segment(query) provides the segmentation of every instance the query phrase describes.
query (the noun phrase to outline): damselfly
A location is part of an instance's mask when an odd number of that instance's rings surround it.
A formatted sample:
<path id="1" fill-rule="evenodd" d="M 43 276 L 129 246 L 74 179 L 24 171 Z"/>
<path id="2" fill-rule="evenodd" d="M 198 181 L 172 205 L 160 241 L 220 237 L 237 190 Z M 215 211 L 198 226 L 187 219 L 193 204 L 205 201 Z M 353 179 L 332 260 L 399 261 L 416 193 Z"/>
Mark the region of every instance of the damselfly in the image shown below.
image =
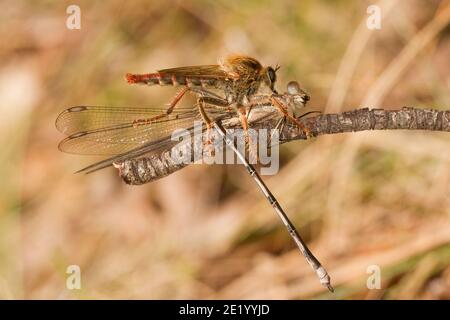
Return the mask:
<path id="1" fill-rule="evenodd" d="M 85 155 L 108 155 L 112 156 L 79 171 L 89 173 L 110 166 L 114 163 L 119 163 L 146 155 L 164 156 L 178 143 L 172 139 L 172 133 L 177 129 L 183 129 L 193 132 L 194 128 L 194 122 L 203 120 L 204 116 L 197 106 L 185 107 L 179 107 L 167 114 L 165 108 L 143 108 L 92 106 L 76 106 L 65 110 L 58 117 L 56 121 L 57 130 L 69 136 L 59 143 L 59 149 L 64 152 Z M 299 86 L 297 82 L 289 82 L 288 91 L 282 94 L 260 95 L 249 96 L 250 107 L 246 115 L 250 120 L 250 124 L 257 124 L 269 118 L 279 118 L 277 129 L 287 122 L 285 117 L 274 104 L 273 101 L 285 106 L 289 115 L 297 114 L 305 105 L 309 97 Z M 236 113 L 231 110 L 218 107 L 212 104 L 205 104 L 203 111 L 211 121 L 221 121 L 225 128 L 236 128 Z M 162 176 L 156 173 L 149 182 L 157 179 Z M 168 165 L 165 176 L 174 170 Z M 202 130 L 208 130 L 208 126 L 204 123 Z"/>

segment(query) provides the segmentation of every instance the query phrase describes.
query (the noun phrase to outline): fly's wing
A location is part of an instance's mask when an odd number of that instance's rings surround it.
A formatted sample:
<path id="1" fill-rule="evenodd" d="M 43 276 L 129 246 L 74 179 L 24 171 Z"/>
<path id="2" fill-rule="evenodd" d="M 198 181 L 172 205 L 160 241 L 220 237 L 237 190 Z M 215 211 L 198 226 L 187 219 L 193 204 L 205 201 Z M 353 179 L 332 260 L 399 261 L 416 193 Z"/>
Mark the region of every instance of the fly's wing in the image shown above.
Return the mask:
<path id="1" fill-rule="evenodd" d="M 204 65 L 200 66 L 192 66 L 175 68 L 159 70 L 155 73 L 141 74 L 134 74 L 128 73 L 126 76 L 128 83 L 133 84 L 159 85 L 163 86 L 166 85 L 179 85 L 198 86 L 214 88 L 218 88 L 223 87 L 225 82 L 229 81 L 229 79 L 233 79 L 233 75 L 225 71 L 218 65 Z"/>
<path id="2" fill-rule="evenodd" d="M 167 78 L 171 76 L 175 77 L 178 76 L 182 76 L 194 78 L 196 77 L 205 79 L 209 78 L 228 79 L 251 78 L 257 77 L 263 69 L 263 66 L 255 59 L 251 57 L 242 55 L 229 55 L 220 61 L 220 64 L 216 65 L 212 65 L 192 66 L 158 70 L 159 76 Z"/>
<path id="3" fill-rule="evenodd" d="M 231 77 L 226 71 L 224 71 L 220 65 L 202 65 L 200 66 L 193 66 L 181 67 L 166 69 L 158 70 L 158 74 L 165 76 L 182 76 L 194 78 L 216 78 L 223 79 Z"/>
<path id="4" fill-rule="evenodd" d="M 175 68 L 159 70 L 157 74 L 158 78 L 151 80 L 147 80 L 147 84 L 156 84 L 163 85 L 167 84 L 174 85 L 178 84 L 181 85 L 196 86 L 212 88 L 223 88 L 227 82 L 236 78 L 236 74 L 227 72 L 219 65 L 204 65 L 202 66 L 192 66 Z"/>
<path id="5" fill-rule="evenodd" d="M 100 106 L 80 106 L 67 109 L 60 114 L 56 121 L 56 126 L 59 131 L 68 135 L 59 145 L 59 149 L 63 152 L 86 155 L 116 155 L 121 154 L 167 137 L 170 139 L 171 135 L 175 129 L 185 129 L 193 126 L 195 120 L 200 120 L 199 113 L 196 107 L 188 108 L 177 108 L 169 115 L 165 113 L 166 109 L 146 108 L 116 108 Z"/>

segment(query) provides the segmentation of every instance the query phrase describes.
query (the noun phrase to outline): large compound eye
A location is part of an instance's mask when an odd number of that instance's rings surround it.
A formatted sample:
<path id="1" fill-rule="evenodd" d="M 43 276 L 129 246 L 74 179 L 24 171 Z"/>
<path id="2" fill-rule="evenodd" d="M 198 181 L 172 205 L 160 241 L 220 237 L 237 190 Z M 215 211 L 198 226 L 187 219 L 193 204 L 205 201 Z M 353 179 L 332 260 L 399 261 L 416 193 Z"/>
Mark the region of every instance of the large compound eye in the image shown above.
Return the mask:
<path id="1" fill-rule="evenodd" d="M 276 74 L 275 70 L 271 67 L 268 67 L 267 71 L 267 75 L 271 84 L 274 84 L 276 81 Z"/>
<path id="2" fill-rule="evenodd" d="M 301 90 L 299 83 L 295 81 L 290 81 L 287 86 L 287 90 L 289 94 L 298 94 L 302 91 Z"/>

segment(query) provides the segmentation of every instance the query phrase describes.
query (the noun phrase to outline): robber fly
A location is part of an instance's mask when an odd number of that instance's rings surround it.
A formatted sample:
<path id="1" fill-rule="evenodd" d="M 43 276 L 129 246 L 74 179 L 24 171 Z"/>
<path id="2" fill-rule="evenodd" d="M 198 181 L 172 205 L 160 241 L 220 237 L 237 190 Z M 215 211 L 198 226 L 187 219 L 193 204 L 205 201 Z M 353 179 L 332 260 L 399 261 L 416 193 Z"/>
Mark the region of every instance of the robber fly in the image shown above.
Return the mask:
<path id="1" fill-rule="evenodd" d="M 177 129 L 184 129 L 192 132 L 196 120 L 202 121 L 203 117 L 200 109 L 195 106 L 185 107 L 178 107 L 169 113 L 163 108 L 144 108 L 89 106 L 76 106 L 65 110 L 58 117 L 56 121 L 57 130 L 69 136 L 61 141 L 58 147 L 63 152 L 86 155 L 109 155 L 110 157 L 85 168 L 79 171 L 88 173 L 146 155 L 166 156 L 177 143 L 171 139 L 173 131 Z M 249 103 L 252 107 L 249 111 L 250 124 L 259 122 L 268 117 L 276 117 L 278 121 L 275 129 L 281 129 L 286 122 L 286 117 L 280 114 L 278 107 L 273 101 L 287 106 L 287 114 L 291 117 L 297 116 L 310 97 L 301 89 L 297 82 L 292 81 L 287 85 L 288 90 L 284 94 L 254 95 L 249 97 Z M 214 105 L 206 104 L 203 111 L 215 121 L 223 121 L 226 128 L 236 118 L 236 113 L 232 110 L 220 108 Z M 167 175 L 155 173 L 147 182 L 152 181 Z M 263 118 L 255 118 L 251 113 L 262 114 Z M 165 172 L 169 173 L 173 172 L 175 168 L 169 167 Z M 201 130 L 208 131 L 207 123 L 203 122 L 205 127 Z M 211 97 L 207 92 L 204 97 Z"/>
<path id="2" fill-rule="evenodd" d="M 232 55 L 220 60 L 218 64 L 182 67 L 160 70 L 154 73 L 142 74 L 127 74 L 126 78 L 129 83 L 134 84 L 183 86 L 182 90 L 172 99 L 166 112 L 167 114 L 171 113 L 182 98 L 190 90 L 198 95 L 197 103 L 200 113 L 208 128 L 211 128 L 211 121 L 204 109 L 205 104 L 214 105 L 218 107 L 234 109 L 239 115 L 243 130 L 246 132 L 248 128 L 248 121 L 247 119 L 248 111 L 251 107 L 249 98 L 257 93 L 262 84 L 269 88 L 272 94 L 276 95 L 275 84 L 277 78 L 276 73 L 279 68 L 277 65 L 274 69 L 272 66 L 263 67 L 262 64 L 252 57 L 237 55 Z M 296 119 L 287 113 L 287 108 L 274 98 L 272 104 L 278 108 L 285 116 L 298 125 L 303 126 Z M 209 90 L 218 89 L 224 93 L 224 97 L 218 95 Z"/>

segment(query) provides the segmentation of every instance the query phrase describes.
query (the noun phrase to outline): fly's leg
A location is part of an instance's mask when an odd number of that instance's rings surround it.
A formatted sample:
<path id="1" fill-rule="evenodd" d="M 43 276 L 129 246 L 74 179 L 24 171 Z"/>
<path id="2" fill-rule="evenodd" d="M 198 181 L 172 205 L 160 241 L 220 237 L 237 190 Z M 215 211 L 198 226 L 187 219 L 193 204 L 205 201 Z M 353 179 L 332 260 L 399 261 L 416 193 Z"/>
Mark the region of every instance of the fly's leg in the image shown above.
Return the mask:
<path id="1" fill-rule="evenodd" d="M 204 89 L 200 89 L 187 87 L 183 87 L 175 96 L 170 103 L 169 106 L 168 111 L 167 109 L 166 114 L 170 114 L 179 102 L 188 91 L 199 94 L 201 96 L 208 98 L 212 101 L 208 104 L 213 104 L 218 106 L 222 106 L 225 100 L 216 94 L 210 91 Z M 225 102 L 227 106 L 229 104 Z"/>
<path id="2" fill-rule="evenodd" d="M 215 96 L 210 95 L 206 96 L 204 91 L 202 90 L 196 92 L 204 95 L 198 98 L 197 103 L 198 104 L 201 116 L 207 127 L 208 144 L 211 144 L 210 133 L 213 125 L 206 112 L 204 108 L 204 104 L 212 105 L 216 107 L 226 108 L 230 109 L 230 103 L 225 99 Z M 245 147 L 249 152 L 251 159 L 257 159 L 257 153 L 255 148 L 248 148 L 253 145 L 250 140 L 248 132 L 248 121 L 247 114 L 249 114 L 244 106 L 235 107 L 241 123 L 244 134 L 245 142 Z M 249 105 L 249 111 L 253 106 L 254 105 Z M 207 90 L 206 94 L 210 94 Z"/>
<path id="3" fill-rule="evenodd" d="M 170 115 L 181 100 L 185 95 L 189 91 L 199 94 L 203 96 L 214 98 L 218 100 L 222 98 L 214 93 L 204 89 L 200 89 L 192 88 L 185 86 L 173 97 L 168 106 L 168 108 L 165 113 L 160 114 L 150 118 L 144 119 L 140 119 L 134 120 L 133 125 L 136 126 L 144 124 L 148 124 L 160 119 L 166 117 Z"/>
<path id="4" fill-rule="evenodd" d="M 280 137 L 281 135 L 281 134 L 284 129 L 284 127 L 286 122 L 286 118 L 284 115 L 277 123 L 270 137 L 270 143 L 272 147 L 273 137 L 274 135 L 277 130 L 278 130 L 279 134 Z"/>
<path id="5" fill-rule="evenodd" d="M 303 118 L 311 114 L 319 114 L 323 113 L 321 111 L 317 111 L 313 110 L 314 111 L 310 111 L 303 114 L 297 117 L 299 119 Z"/>
<path id="6" fill-rule="evenodd" d="M 248 132 L 249 127 L 248 122 L 248 117 L 253 106 L 254 105 L 249 105 L 248 108 L 245 107 L 241 105 L 237 107 L 237 110 L 244 134 L 245 144 L 246 150 L 247 152 L 248 150 L 250 163 L 255 163 L 259 161 L 258 156 L 256 150 L 257 144 L 254 144 Z"/>
<path id="7" fill-rule="evenodd" d="M 187 87 L 183 87 L 172 99 L 169 104 L 168 108 L 165 112 L 150 118 L 134 120 L 133 125 L 135 126 L 142 125 L 146 125 L 151 123 L 162 118 L 169 116 L 173 111 L 176 106 L 183 97 L 189 90 L 189 88 Z"/>
<path id="8" fill-rule="evenodd" d="M 238 106 L 237 108 L 238 112 L 242 127 L 243 128 L 246 139 L 247 141 L 248 139 L 248 122 L 246 108 L 243 106 Z"/>
<path id="9" fill-rule="evenodd" d="M 169 115 L 174 109 L 179 102 L 183 97 L 189 90 L 189 88 L 188 87 L 184 87 L 176 94 L 169 104 L 169 108 L 167 109 L 166 114 Z"/>
<path id="10" fill-rule="evenodd" d="M 274 97 L 273 96 L 269 99 L 271 99 L 272 104 L 278 108 L 283 114 L 283 115 L 294 123 L 304 132 L 307 137 L 308 138 L 309 138 L 313 136 L 309 128 L 306 127 L 294 117 L 289 114 L 286 107 L 278 100 Z"/>
<path id="11" fill-rule="evenodd" d="M 211 96 L 202 96 L 197 99 L 197 105 L 199 109 L 199 112 L 207 128 L 207 140 L 206 144 L 211 147 L 212 145 L 211 133 L 213 125 L 213 122 L 208 115 L 205 109 L 205 105 L 209 104 L 218 107 L 225 107 L 229 106 L 228 100 Z M 208 148 L 208 152 L 211 157 L 214 152 L 214 148 Z"/>

